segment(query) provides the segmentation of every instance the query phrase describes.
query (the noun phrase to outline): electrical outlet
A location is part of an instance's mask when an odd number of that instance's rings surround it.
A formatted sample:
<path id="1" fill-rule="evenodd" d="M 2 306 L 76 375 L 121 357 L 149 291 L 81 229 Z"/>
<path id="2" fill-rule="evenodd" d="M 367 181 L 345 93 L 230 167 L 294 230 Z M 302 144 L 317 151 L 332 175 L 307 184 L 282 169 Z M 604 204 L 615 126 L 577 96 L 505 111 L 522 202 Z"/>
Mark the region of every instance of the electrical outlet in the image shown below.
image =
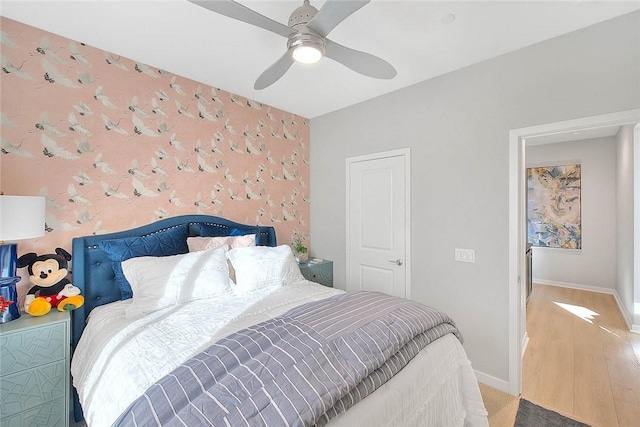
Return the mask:
<path id="1" fill-rule="evenodd" d="M 455 248 L 455 250 L 454 257 L 455 261 L 464 262 L 475 263 L 475 250 L 471 249 L 465 249 Z"/>

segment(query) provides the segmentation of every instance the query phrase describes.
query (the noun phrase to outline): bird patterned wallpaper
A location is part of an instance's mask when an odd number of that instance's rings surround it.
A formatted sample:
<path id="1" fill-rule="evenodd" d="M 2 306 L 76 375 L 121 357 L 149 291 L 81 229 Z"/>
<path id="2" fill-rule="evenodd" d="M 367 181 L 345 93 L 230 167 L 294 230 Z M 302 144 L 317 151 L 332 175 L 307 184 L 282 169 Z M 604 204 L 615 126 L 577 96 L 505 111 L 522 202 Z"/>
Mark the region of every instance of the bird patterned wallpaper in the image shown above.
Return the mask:
<path id="1" fill-rule="evenodd" d="M 18 242 L 18 252 L 51 253 L 57 246 L 71 250 L 71 239 L 75 236 L 112 232 L 146 224 L 170 216 L 199 213 L 219 216 L 243 223 L 275 226 L 279 243 L 291 243 L 295 233 L 309 239 L 309 127 L 306 119 L 136 61 L 5 18 L 0 16 L 0 47 L 2 64 L 0 117 L 1 121 L 0 189 L 9 195 L 42 195 L 46 197 L 46 233 L 43 238 Z"/>

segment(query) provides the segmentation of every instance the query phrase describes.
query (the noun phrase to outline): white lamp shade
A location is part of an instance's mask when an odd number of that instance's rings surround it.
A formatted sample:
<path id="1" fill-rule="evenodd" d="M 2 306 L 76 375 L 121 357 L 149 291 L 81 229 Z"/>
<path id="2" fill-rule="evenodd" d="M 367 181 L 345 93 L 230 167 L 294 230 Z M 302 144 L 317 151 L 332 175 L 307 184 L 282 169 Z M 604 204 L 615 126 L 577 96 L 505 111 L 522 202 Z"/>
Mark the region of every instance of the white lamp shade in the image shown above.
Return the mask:
<path id="1" fill-rule="evenodd" d="M 14 196 L 2 195 L 0 198 L 0 241 L 10 241 L 40 237 L 44 235 L 45 231 L 45 198 L 41 196 Z"/>

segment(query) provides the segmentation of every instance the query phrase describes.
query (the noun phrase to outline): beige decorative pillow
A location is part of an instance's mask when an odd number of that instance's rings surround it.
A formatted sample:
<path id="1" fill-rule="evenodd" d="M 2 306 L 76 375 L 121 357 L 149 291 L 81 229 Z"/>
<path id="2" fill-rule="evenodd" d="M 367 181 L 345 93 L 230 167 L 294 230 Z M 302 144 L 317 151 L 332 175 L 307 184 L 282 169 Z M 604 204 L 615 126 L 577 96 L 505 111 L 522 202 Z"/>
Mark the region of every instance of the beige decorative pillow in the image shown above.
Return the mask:
<path id="1" fill-rule="evenodd" d="M 250 247 L 255 246 L 255 234 L 248 234 L 250 235 L 236 236 L 214 237 L 187 237 L 187 243 L 190 252 L 200 251 L 210 249 L 215 249 L 223 246 L 228 245 L 230 249 L 244 247 Z"/>
<path id="2" fill-rule="evenodd" d="M 236 248 L 255 247 L 256 234 L 248 234 L 250 235 L 236 236 L 214 237 L 187 237 L 187 244 L 190 252 L 202 251 L 227 246 L 231 249 Z M 236 276 L 235 271 L 231 263 L 228 262 L 229 277 L 235 284 Z"/>

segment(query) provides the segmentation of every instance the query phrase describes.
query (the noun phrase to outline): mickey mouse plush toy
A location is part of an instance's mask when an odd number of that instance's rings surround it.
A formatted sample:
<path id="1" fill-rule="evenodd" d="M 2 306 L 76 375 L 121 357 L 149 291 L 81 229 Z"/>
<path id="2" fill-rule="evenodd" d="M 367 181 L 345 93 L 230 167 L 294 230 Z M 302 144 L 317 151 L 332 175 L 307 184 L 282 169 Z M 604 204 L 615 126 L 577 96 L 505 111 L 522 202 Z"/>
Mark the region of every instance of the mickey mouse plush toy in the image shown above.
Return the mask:
<path id="1" fill-rule="evenodd" d="M 33 316 L 41 316 L 47 314 L 53 307 L 57 307 L 59 311 L 70 311 L 83 305 L 84 299 L 80 294 L 80 289 L 72 285 L 66 277 L 68 273 L 68 263 L 71 259 L 71 255 L 62 248 L 55 248 L 55 254 L 38 255 L 34 253 L 28 253 L 20 257 L 16 263 L 19 268 L 28 267 L 31 283 L 35 285 L 28 291 L 24 306 L 26 312 Z"/>

